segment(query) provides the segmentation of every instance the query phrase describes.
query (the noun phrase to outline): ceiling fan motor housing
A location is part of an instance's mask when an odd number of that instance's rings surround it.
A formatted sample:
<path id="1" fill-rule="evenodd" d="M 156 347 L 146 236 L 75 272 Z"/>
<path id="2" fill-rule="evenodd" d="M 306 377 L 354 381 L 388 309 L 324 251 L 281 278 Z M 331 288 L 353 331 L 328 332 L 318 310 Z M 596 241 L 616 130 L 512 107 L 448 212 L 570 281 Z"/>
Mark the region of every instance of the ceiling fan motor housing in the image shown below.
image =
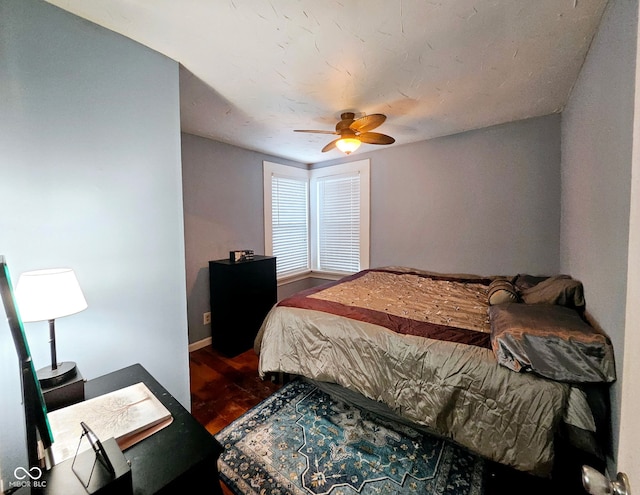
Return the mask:
<path id="1" fill-rule="evenodd" d="M 355 117 L 354 113 L 343 113 L 341 116 L 341 120 L 336 125 L 336 130 L 341 136 L 343 132 L 349 130 L 351 125 L 354 121 L 354 117 Z"/>

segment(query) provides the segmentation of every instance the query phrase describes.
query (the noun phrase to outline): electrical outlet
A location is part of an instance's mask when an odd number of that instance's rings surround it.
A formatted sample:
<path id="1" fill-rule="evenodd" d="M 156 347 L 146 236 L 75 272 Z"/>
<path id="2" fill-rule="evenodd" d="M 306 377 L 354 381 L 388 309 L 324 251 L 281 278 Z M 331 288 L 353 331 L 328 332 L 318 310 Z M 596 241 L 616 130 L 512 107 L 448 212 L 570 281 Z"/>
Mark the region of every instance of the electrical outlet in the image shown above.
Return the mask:
<path id="1" fill-rule="evenodd" d="M 205 312 L 203 315 L 203 324 L 206 325 L 211 323 L 211 312 Z"/>

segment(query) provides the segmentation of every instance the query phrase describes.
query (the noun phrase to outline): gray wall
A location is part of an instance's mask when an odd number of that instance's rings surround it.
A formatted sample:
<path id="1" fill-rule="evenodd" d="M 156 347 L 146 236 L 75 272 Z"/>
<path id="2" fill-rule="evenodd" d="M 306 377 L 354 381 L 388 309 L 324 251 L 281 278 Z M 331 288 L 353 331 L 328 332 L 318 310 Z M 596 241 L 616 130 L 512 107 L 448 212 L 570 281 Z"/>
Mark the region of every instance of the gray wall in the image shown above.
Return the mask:
<path id="1" fill-rule="evenodd" d="M 585 286 L 587 307 L 611 338 L 614 346 L 618 373 L 620 379 L 624 345 L 626 283 L 627 277 L 630 193 L 637 23 L 637 1 L 610 2 L 571 97 L 562 117 L 562 200 L 561 241 L 561 269 L 582 280 Z M 621 379 L 612 387 L 612 404 L 614 443 L 617 452 Z"/>
<path id="2" fill-rule="evenodd" d="M 189 342 L 194 343 L 211 336 L 211 324 L 203 325 L 203 313 L 210 311 L 208 261 L 229 257 L 229 250 L 251 249 L 257 254 L 264 254 L 263 168 L 262 164 L 264 160 L 305 168 L 306 165 L 266 155 L 192 135 L 182 133 L 183 186 L 186 263 L 186 278 L 188 302 Z"/>
<path id="3" fill-rule="evenodd" d="M 433 270 L 486 274 L 505 273 L 556 273 L 559 266 L 560 196 L 560 117 L 553 115 L 494 127 L 410 145 L 378 149 L 353 156 L 352 160 L 371 159 L 371 266 L 403 265 Z M 202 325 L 202 313 L 209 310 L 207 260 L 227 257 L 229 249 L 253 249 L 258 253 L 264 247 L 262 159 L 288 164 L 289 162 L 183 133 L 182 140 L 187 270 L 187 289 L 189 301 L 189 339 L 192 344 L 211 335 L 209 325 Z M 280 287 L 279 295 L 292 293 L 287 287 Z M 322 167 L 339 161 L 333 161 L 314 165 Z"/>
<path id="4" fill-rule="evenodd" d="M 0 11 L 0 253 L 6 255 L 15 283 L 21 271 L 66 265 L 75 269 L 89 306 L 85 312 L 57 320 L 58 359 L 76 361 L 84 377 L 89 379 L 140 362 L 186 407 L 190 408 L 180 152 L 178 66 L 175 62 L 125 38 L 37 0 L 1 0 Z M 13 480 L 13 469 L 26 463 L 18 364 L 4 315 L 0 320 L 0 473 L 6 483 Z M 24 324 L 36 368 L 49 365 L 47 322 Z"/>
<path id="5" fill-rule="evenodd" d="M 354 159 L 371 158 L 371 266 L 398 264 L 437 271 L 485 274 L 512 273 L 556 273 L 558 269 L 560 206 L 560 158 L 559 115 L 552 115 L 468 132 L 409 145 L 391 147 L 357 155 Z M 332 161 L 314 165 L 320 167 L 339 162 Z"/>

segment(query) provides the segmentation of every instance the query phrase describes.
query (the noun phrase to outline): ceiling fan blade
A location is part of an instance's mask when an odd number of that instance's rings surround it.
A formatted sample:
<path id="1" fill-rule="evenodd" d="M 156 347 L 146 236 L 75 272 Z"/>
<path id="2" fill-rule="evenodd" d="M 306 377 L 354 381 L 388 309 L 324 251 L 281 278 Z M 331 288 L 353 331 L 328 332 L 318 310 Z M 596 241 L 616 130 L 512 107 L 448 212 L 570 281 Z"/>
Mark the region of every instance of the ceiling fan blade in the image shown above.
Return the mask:
<path id="1" fill-rule="evenodd" d="M 364 143 L 371 144 L 385 145 L 394 143 L 395 139 L 387 135 L 379 133 L 371 132 L 367 132 L 357 136 L 358 139 Z"/>
<path id="2" fill-rule="evenodd" d="M 382 124 L 386 120 L 386 116 L 382 114 L 371 114 L 360 118 L 351 123 L 350 128 L 356 132 L 364 133 L 374 129 Z"/>
<path id="3" fill-rule="evenodd" d="M 334 135 L 338 134 L 338 133 L 334 131 L 322 130 L 294 130 L 294 132 L 316 133 L 325 134 L 330 134 Z"/>
<path id="4" fill-rule="evenodd" d="M 339 139 L 337 139 L 327 144 L 322 150 L 322 152 L 326 152 L 331 150 L 335 148 L 336 146 L 336 144 Z"/>

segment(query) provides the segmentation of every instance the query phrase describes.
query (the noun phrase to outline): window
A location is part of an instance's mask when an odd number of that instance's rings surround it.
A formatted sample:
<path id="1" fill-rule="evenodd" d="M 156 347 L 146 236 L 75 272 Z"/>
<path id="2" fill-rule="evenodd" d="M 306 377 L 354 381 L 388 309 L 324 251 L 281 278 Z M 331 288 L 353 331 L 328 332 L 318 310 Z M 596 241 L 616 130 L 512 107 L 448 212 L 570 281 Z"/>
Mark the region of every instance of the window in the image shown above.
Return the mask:
<path id="1" fill-rule="evenodd" d="M 279 279 L 310 272 L 353 273 L 369 266 L 369 160 L 355 162 L 316 169 L 311 171 L 265 162 L 264 169 L 265 253 L 277 257 L 277 274 Z"/>
<path id="2" fill-rule="evenodd" d="M 277 274 L 278 278 L 309 272 L 309 258 L 308 171 L 275 164 L 268 162 L 264 162 L 265 220 L 265 252 L 276 257 Z"/>
<path id="3" fill-rule="evenodd" d="M 353 273 L 369 266 L 369 160 L 355 162 L 318 169 L 311 171 L 311 210 L 313 225 L 311 237 L 313 249 L 313 259 L 312 268 L 316 271 L 346 273 Z"/>

